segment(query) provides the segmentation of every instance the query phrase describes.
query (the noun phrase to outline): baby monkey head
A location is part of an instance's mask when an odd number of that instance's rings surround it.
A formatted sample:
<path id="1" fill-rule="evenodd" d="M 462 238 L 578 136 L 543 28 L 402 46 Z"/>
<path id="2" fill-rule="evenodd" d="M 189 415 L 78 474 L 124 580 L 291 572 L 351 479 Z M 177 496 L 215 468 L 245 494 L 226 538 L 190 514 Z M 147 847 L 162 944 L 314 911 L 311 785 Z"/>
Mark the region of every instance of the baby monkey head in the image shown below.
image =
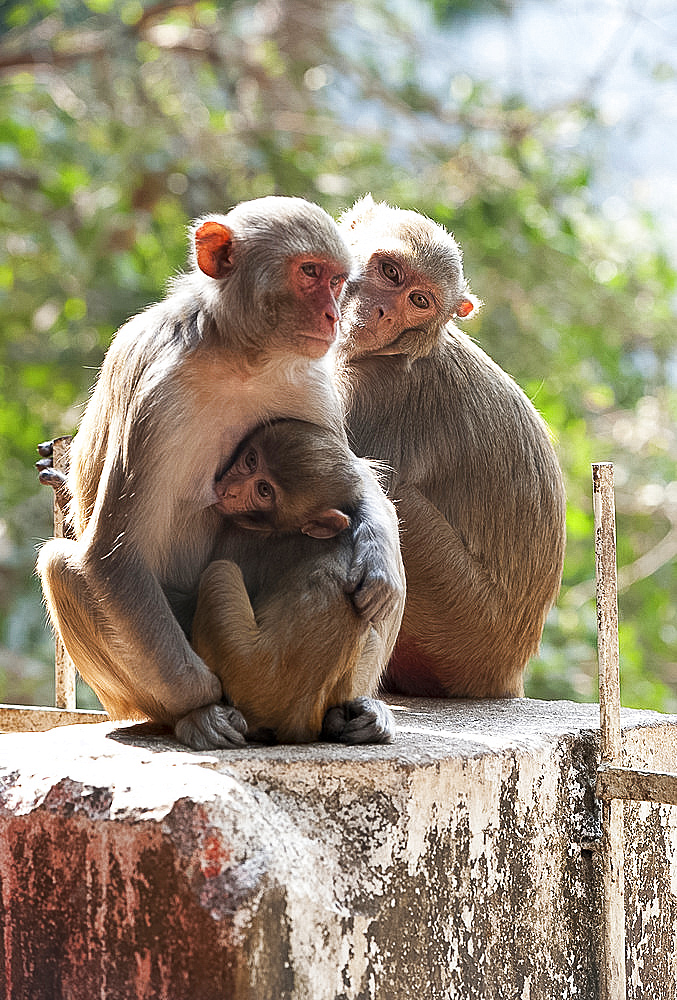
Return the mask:
<path id="1" fill-rule="evenodd" d="M 332 538 L 350 525 L 351 516 L 361 497 L 362 483 L 358 463 L 341 436 L 331 429 L 300 420 L 284 419 L 259 426 L 241 442 L 230 465 L 215 483 L 216 507 L 240 528 L 273 532 L 301 532 L 316 538 Z"/>

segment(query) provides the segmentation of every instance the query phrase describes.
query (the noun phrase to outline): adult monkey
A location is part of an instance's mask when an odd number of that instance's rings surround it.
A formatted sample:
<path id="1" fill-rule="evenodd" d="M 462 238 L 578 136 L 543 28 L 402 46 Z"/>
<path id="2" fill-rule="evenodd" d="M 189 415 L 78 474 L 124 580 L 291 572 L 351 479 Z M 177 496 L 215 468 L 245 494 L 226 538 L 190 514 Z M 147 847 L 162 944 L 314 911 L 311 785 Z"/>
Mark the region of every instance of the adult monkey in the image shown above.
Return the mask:
<path id="1" fill-rule="evenodd" d="M 75 540 L 50 540 L 42 548 L 37 564 L 51 618 L 78 670 L 114 718 L 147 717 L 170 724 L 179 740 L 196 749 L 241 745 L 246 725 L 240 713 L 222 702 L 221 683 L 191 648 L 186 638 L 202 571 L 209 562 L 222 525 L 213 504 L 214 485 L 239 442 L 252 427 L 273 417 L 294 416 L 340 430 L 342 413 L 335 383 L 334 343 L 339 315 L 337 300 L 351 265 L 351 257 L 328 214 L 303 200 L 272 197 L 241 204 L 227 214 L 203 219 L 193 228 L 192 270 L 176 281 L 165 299 L 122 326 L 111 344 L 73 445 L 69 482 Z M 365 496 L 353 526 L 353 558 L 346 583 L 359 612 L 374 622 L 391 613 L 401 598 L 396 535 L 389 505 L 371 474 L 365 480 Z"/>
<path id="2" fill-rule="evenodd" d="M 412 695 L 486 697 L 523 695 L 523 672 L 529 658 L 537 651 L 546 614 L 558 592 L 564 553 L 565 498 L 561 472 L 544 422 L 515 382 L 450 321 L 470 315 L 477 304 L 467 289 L 459 247 L 444 229 L 419 214 L 375 203 L 368 195 L 340 218 L 340 228 L 358 263 L 342 299 L 343 320 L 349 332 L 345 353 L 349 366 L 346 379 L 349 437 L 356 453 L 381 460 L 392 469 L 390 495 L 398 502 L 407 585 L 407 599 L 402 628 L 384 683 L 387 691 Z"/>

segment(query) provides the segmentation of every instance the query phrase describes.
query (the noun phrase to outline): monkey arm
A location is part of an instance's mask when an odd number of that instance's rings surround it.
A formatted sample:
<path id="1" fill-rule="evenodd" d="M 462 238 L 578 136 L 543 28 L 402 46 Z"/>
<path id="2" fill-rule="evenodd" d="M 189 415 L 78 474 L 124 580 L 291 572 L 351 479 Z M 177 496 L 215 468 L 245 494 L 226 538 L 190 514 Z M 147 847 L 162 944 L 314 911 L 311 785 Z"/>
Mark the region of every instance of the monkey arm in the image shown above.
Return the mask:
<path id="1" fill-rule="evenodd" d="M 174 725 L 178 738 L 196 749 L 243 744 L 244 718 L 220 702 L 222 693 L 218 679 L 192 650 L 163 591 L 157 575 L 158 558 L 174 549 L 166 520 L 157 512 L 163 508 L 152 491 L 136 491 L 132 477 L 124 474 L 119 455 L 114 453 L 106 464 L 98 486 L 96 505 L 79 542 L 48 542 L 42 549 L 39 565 L 51 617 L 80 673 L 98 694 L 113 718 L 145 716 Z M 200 532 L 200 520 L 196 517 L 195 530 Z"/>
<path id="2" fill-rule="evenodd" d="M 381 621 L 396 613 L 398 607 L 403 605 L 405 592 L 404 571 L 400 550 L 398 522 L 394 507 L 385 496 L 372 470 L 364 463 L 363 485 L 364 491 L 355 516 L 352 530 L 353 552 L 346 583 L 346 592 L 351 594 L 357 611 L 371 622 Z"/>
<path id="3" fill-rule="evenodd" d="M 471 550 L 457 530 L 417 488 L 407 482 L 397 486 L 396 494 L 402 525 L 402 550 L 407 572 L 407 602 L 397 645 L 390 663 L 385 689 L 415 695 L 465 697 L 513 697 L 523 694 L 522 670 L 538 638 L 527 628 L 500 580 L 493 578 L 489 570 Z"/>
<path id="4" fill-rule="evenodd" d="M 492 596 L 498 585 L 491 577 L 488 571 L 472 553 L 457 530 L 448 522 L 441 511 L 412 483 L 402 482 L 393 489 L 402 525 L 402 549 L 407 567 L 407 577 L 425 585 L 434 603 L 441 599 L 445 605 L 453 592 L 455 603 L 464 604 L 469 588 Z"/>

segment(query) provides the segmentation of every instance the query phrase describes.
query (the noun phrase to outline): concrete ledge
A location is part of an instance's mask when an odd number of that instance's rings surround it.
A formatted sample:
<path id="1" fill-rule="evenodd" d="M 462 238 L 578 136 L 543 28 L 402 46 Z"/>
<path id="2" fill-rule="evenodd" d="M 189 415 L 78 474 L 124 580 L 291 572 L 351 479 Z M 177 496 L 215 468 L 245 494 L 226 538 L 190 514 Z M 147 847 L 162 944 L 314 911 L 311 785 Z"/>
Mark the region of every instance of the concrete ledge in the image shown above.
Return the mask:
<path id="1" fill-rule="evenodd" d="M 0 994 L 10 1000 L 68 1000 L 165 998 L 169 1000 L 395 1000 L 418 997 L 466 1000 L 597 998 L 601 889 L 594 847 L 599 818 L 594 786 L 598 755 L 598 706 L 533 701 L 453 702 L 393 700 L 400 728 L 396 744 L 359 750 L 323 745 L 190 753 L 148 727 L 95 724 L 0 737 L 0 895 L 3 925 Z M 626 903 L 628 946 L 628 998 L 677 999 L 677 807 L 626 803 Z M 623 711 L 627 763 L 668 771 L 677 769 L 677 718 L 642 712 Z"/>

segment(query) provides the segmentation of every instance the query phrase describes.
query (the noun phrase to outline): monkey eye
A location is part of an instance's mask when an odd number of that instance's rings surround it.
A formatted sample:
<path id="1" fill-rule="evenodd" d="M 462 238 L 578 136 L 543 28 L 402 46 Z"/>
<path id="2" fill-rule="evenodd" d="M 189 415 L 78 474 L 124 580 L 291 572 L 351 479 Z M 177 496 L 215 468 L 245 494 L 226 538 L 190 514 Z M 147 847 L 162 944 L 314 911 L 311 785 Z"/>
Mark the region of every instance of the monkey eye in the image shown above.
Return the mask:
<path id="1" fill-rule="evenodd" d="M 314 278 L 319 278 L 319 269 L 317 264 L 313 262 L 308 262 L 300 265 L 300 269 L 306 276 Z"/>
<path id="2" fill-rule="evenodd" d="M 425 309 L 429 308 L 430 304 L 429 300 L 423 293 L 419 292 L 412 292 L 409 297 L 411 302 L 419 309 Z"/>
<path id="3" fill-rule="evenodd" d="M 330 283 L 331 289 L 337 292 L 341 291 L 348 277 L 344 274 L 332 276 Z"/>
<path id="4" fill-rule="evenodd" d="M 256 450 L 252 448 L 246 452 L 243 459 L 246 469 L 250 472 L 255 472 L 258 466 L 258 462 Z"/>
<path id="5" fill-rule="evenodd" d="M 272 501 L 274 497 L 274 490 L 271 484 L 264 480 L 259 480 L 256 484 L 256 489 L 259 499 L 268 502 Z"/>
<path id="6" fill-rule="evenodd" d="M 382 261 L 381 268 L 382 273 L 391 283 L 399 284 L 401 280 L 399 269 L 390 261 Z"/>

